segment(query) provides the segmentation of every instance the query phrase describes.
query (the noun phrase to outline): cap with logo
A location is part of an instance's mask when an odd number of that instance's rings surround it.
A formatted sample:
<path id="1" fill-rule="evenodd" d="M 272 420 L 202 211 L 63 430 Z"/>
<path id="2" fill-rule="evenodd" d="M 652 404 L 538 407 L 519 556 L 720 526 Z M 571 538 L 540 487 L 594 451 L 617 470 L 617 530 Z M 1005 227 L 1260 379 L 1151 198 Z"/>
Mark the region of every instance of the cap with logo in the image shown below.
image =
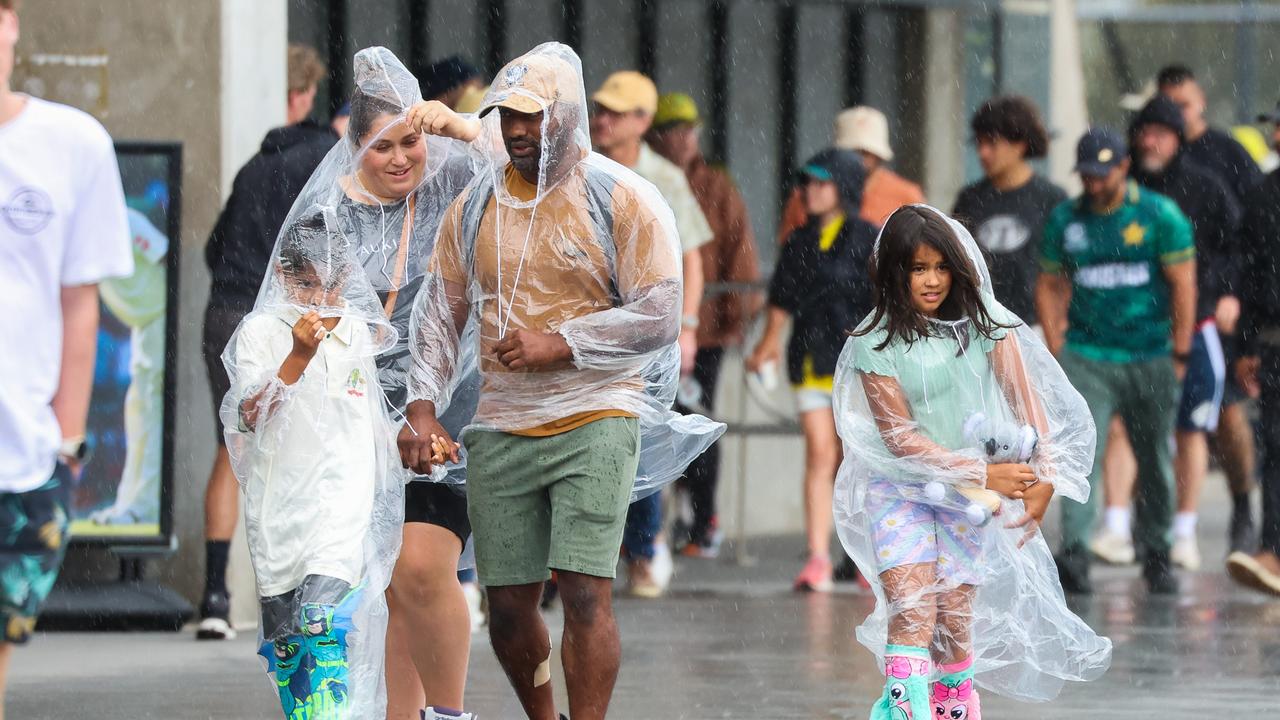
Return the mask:
<path id="1" fill-rule="evenodd" d="M 655 115 L 658 105 L 658 94 L 656 86 L 650 78 L 636 71 L 620 71 L 610 75 L 592 97 L 592 101 L 613 112 L 624 113 L 639 111 L 649 115 Z"/>
<path id="2" fill-rule="evenodd" d="M 495 107 L 502 107 L 526 114 L 537 114 L 555 102 L 575 104 L 580 102 L 577 89 L 580 85 L 576 71 L 569 63 L 553 55 L 531 53 L 512 61 L 498 73 L 483 104 L 479 107 L 479 114 L 482 118 Z"/>
<path id="3" fill-rule="evenodd" d="M 1089 129 L 1081 138 L 1077 146 L 1077 161 L 1074 170 L 1082 175 L 1095 177 L 1107 175 L 1127 158 L 1127 146 L 1122 136 L 1115 131 L 1105 127 L 1097 127 Z"/>
<path id="4" fill-rule="evenodd" d="M 689 95 L 682 93 L 666 93 L 659 98 L 653 124 L 656 129 L 678 124 L 688 124 L 697 125 L 701 123 L 701 119 L 696 103 Z"/>

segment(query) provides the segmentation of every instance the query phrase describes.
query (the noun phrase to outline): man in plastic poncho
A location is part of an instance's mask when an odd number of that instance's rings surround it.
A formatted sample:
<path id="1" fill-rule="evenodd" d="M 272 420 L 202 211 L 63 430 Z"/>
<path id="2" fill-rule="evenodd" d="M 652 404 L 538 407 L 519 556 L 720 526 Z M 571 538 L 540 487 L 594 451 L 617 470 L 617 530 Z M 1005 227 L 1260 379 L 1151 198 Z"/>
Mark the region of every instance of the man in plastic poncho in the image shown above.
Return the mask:
<path id="1" fill-rule="evenodd" d="M 544 581 L 556 570 L 565 614 L 562 658 L 572 718 L 586 720 L 605 717 L 620 662 L 620 642 L 611 605 L 611 588 L 640 455 L 640 429 L 651 405 L 645 387 L 675 385 L 681 302 L 680 254 L 671 215 L 654 189 L 627 169 L 590 152 L 580 66 L 570 48 L 549 42 L 509 64 L 498 76 L 479 113 L 488 129 L 479 146 L 491 148 L 489 165 L 447 212 L 431 265 L 444 291 L 439 319 L 423 321 L 423 304 L 415 310 L 415 322 L 432 327 L 460 326 L 469 312 L 479 320 L 479 355 L 483 386 L 474 426 L 466 431 L 469 508 L 480 580 L 489 590 L 492 644 L 529 718 L 544 720 L 557 717 L 550 682 L 551 642 L 538 608 Z M 420 433 L 449 438 L 434 416 L 445 395 L 427 389 L 408 408 L 408 423 Z M 450 346 L 419 334 L 422 372 L 448 375 Z"/>

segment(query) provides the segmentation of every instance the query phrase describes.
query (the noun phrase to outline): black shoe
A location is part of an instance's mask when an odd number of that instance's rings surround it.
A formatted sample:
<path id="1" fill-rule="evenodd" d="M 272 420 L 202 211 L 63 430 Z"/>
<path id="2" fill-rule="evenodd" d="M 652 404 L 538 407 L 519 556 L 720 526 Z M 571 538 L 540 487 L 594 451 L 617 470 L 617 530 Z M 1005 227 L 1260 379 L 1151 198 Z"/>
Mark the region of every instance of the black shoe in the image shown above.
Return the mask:
<path id="1" fill-rule="evenodd" d="M 1149 594 L 1166 595 L 1172 595 L 1180 592 L 1177 577 L 1174 573 L 1168 550 L 1148 550 L 1143 563 L 1143 576 L 1146 582 Z"/>
<path id="2" fill-rule="evenodd" d="M 1089 551 L 1084 547 L 1074 547 L 1064 549 L 1055 557 L 1060 583 L 1065 593 L 1087 595 L 1093 592 L 1089 576 L 1090 572 L 1090 562 Z"/>
<path id="3" fill-rule="evenodd" d="M 228 640 L 236 638 L 236 632 L 229 621 L 230 602 L 228 593 L 224 591 L 212 591 L 206 593 L 200 608 L 200 614 L 201 620 L 197 629 L 196 636 L 198 640 Z"/>
<path id="4" fill-rule="evenodd" d="M 1240 552 L 1247 554 L 1253 554 L 1257 549 L 1257 536 L 1251 513 L 1247 505 L 1243 508 L 1234 508 L 1231 516 L 1229 528 L 1229 553 Z"/>
<path id="5" fill-rule="evenodd" d="M 858 580 L 859 574 L 856 564 L 848 555 L 844 555 L 843 558 L 833 571 L 833 580 L 837 582 L 854 582 Z"/>

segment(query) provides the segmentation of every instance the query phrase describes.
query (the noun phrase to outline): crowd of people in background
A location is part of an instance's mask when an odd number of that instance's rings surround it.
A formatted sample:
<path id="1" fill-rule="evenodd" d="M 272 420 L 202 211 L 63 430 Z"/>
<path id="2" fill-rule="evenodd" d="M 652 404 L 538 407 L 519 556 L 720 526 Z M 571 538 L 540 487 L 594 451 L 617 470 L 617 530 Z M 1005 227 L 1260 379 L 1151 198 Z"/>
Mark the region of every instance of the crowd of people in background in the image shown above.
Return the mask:
<path id="1" fill-rule="evenodd" d="M 1160 71 L 1125 132 L 1096 126 L 1075 141 L 1081 195 L 1072 198 L 1037 169 L 1052 140 L 1033 102 L 1017 95 L 990 98 L 971 117 L 972 143 L 984 176 L 961 190 L 951 210 L 983 250 L 998 301 L 1040 336 L 1087 402 L 1099 432 L 1088 503 L 1062 499 L 1062 540 L 1055 558 L 1061 586 L 1069 593 L 1092 593 L 1092 563 L 1139 564 L 1150 593 L 1178 593 L 1177 569 L 1198 570 L 1204 562 L 1197 543 L 1198 506 L 1213 455 L 1232 494 L 1227 573 L 1245 586 L 1280 596 L 1280 293 L 1273 278 L 1280 259 L 1280 169 L 1268 175 L 1234 138 L 1208 124 L 1204 91 L 1191 69 L 1174 65 Z M 494 82 L 537 85 L 539 97 L 494 93 L 481 72 L 457 56 L 433 63 L 420 80 L 422 102 L 389 109 L 358 93 L 325 123 L 315 122 L 315 97 L 327 70 L 313 49 L 289 46 L 286 125 L 268 132 L 258 153 L 240 170 L 204 251 L 212 282 L 201 338 L 211 392 L 218 402 L 232 390 L 223 352 L 257 301 L 290 208 L 336 143 L 351 143 L 355 179 L 375 177 L 389 156 L 415 158 L 412 136 L 436 133 L 466 144 L 480 132 L 480 118 L 493 111 L 514 170 L 502 182 L 525 203 L 577 193 L 573 211 L 541 222 L 572 223 L 579 214 L 608 217 L 610 232 L 651 211 L 616 185 L 607 211 L 597 212 L 589 186 L 604 168 L 623 167 L 648 182 L 670 210 L 679 257 L 664 258 L 663 238 L 642 240 L 658 287 L 684 277 L 677 311 L 681 413 L 714 413 L 724 363 L 737 348 L 749 373 L 787 373 L 804 439 L 804 459 L 795 484 L 803 499 L 806 548 L 793 588 L 825 593 L 855 572 L 832 560 L 835 477 L 843 456 L 833 405 L 833 379 L 845 341 L 875 304 L 872 259 L 882 225 L 900 207 L 927 202 L 921 187 L 894 172 L 890 121 L 875 107 L 853 106 L 834 117 L 831 144 L 797 167 L 778 216 L 779 261 L 764 283 L 748 206 L 728 170 L 706 158 L 701 145 L 702 111 L 692 97 L 631 70 L 618 71 L 581 99 L 586 127 L 561 119 L 591 145 L 576 149 L 568 134 L 542 138 L 536 118 L 564 101 L 576 79 L 556 60 L 531 54 Z M 387 588 L 388 717 L 469 717 L 462 712 L 470 634 L 483 624 L 481 581 L 489 575 L 494 646 L 529 716 L 555 717 L 545 671 L 551 645 L 536 608 L 559 593 L 564 599 L 568 683 L 576 717 L 603 717 L 620 657 L 608 594 L 620 547 L 629 595 L 660 598 L 672 583 L 674 556 L 717 558 L 722 538 L 716 502 L 721 463 L 715 444 L 691 463 L 678 484 L 627 503 L 628 484 L 592 501 L 620 507 L 617 517 L 586 517 L 578 489 L 558 495 L 519 471 L 535 466 L 530 438 L 556 438 L 564 478 L 600 472 L 601 454 L 628 483 L 639 462 L 637 413 L 573 414 L 513 432 L 478 433 L 468 441 L 480 502 L 445 484 L 413 482 L 405 492 L 402 546 Z M 0 482 L 6 513 L 22 512 L 32 524 L 65 513 L 66 480 L 81 456 L 87 383 L 78 342 L 96 322 L 82 305 L 85 288 L 129 270 L 119 184 L 79 193 L 103 202 L 82 214 L 120 242 L 61 261 L 81 235 L 31 215 L 19 231 L 40 239 L 38 271 L 17 277 L 41 303 L 13 316 L 49 317 L 68 330 L 40 341 L 31 370 L 64 369 L 40 380 L 45 397 L 0 408 L 24 433 Z M 197 638 L 234 638 L 226 570 L 240 502 L 221 415 L 205 497 L 206 579 Z M 0 143 L 11 152 L 62 147 L 25 116 L 46 115 L 47 127 L 74 127 L 75 151 L 108 169 L 106 132 L 81 114 L 9 91 L 0 85 Z M 496 350 L 505 368 L 555 366 L 575 356 L 564 340 L 519 336 Z M 470 418 L 435 417 L 403 383 L 386 397 L 406 417 L 451 439 Z M 544 526 L 520 527 L 494 493 L 518 491 L 525 497 L 549 493 L 558 514 Z M 0 689 L 9 645 L 25 641 L 41 597 L 8 598 L 27 613 L 6 618 L 0 652 Z M 399 187 L 366 188 L 386 207 L 399 207 L 404 239 L 415 231 L 414 199 L 427 186 Z M 582 545 L 551 574 L 547 557 L 525 557 L 511 549 L 575 533 Z M 390 322 L 407 335 L 415 298 L 405 283 L 380 294 Z M 482 578 L 457 568 L 475 521 L 487 526 L 478 548 Z M 528 164 L 536 144 L 549 152 L 606 158 L 610 164 Z M 62 552 L 49 542 L 25 559 L 50 585 Z M 435 439 L 401 434 L 400 447 L 415 446 L 407 467 L 426 472 Z M 469 176 L 446 166 L 429 191 L 460 199 Z M 1262 521 L 1254 523 L 1255 429 L 1261 438 Z M 588 295 L 555 299 L 582 309 L 609 301 Z M 473 228 L 464 221 L 439 236 L 487 228 L 482 209 Z M 1279 107 L 1256 118 L 1272 126 L 1280 148 Z M 52 471 L 34 457 L 56 446 L 60 461 Z M 545 184 L 545 174 L 564 171 L 583 183 Z M 458 257 L 457 277 L 488 276 Z M 0 40 L 14 12 L 0 0 Z M 356 225 L 363 207 L 346 207 Z"/>

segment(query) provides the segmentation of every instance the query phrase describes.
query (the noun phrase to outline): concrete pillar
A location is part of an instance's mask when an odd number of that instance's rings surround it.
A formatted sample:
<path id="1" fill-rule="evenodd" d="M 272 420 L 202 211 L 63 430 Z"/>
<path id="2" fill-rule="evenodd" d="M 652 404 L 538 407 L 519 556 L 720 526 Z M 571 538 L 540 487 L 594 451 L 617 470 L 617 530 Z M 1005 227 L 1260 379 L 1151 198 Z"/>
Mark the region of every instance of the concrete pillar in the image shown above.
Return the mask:
<path id="1" fill-rule="evenodd" d="M 1075 150 L 1077 142 L 1089 125 L 1080 42 L 1079 24 L 1075 0 L 1050 0 L 1050 43 L 1051 63 L 1050 96 L 1048 118 L 1050 131 L 1056 134 L 1056 140 L 1050 144 L 1049 159 L 1049 175 L 1051 180 L 1063 187 L 1072 195 L 1078 194 L 1081 187 L 1078 177 L 1072 172 L 1075 162 Z"/>
<path id="2" fill-rule="evenodd" d="M 925 11 L 924 69 L 925 81 L 922 113 L 924 117 L 924 173 L 922 184 L 928 201 L 948 212 L 964 180 L 964 153 L 967 146 L 968 125 L 964 101 L 964 17 L 959 10 L 938 8 Z"/>

